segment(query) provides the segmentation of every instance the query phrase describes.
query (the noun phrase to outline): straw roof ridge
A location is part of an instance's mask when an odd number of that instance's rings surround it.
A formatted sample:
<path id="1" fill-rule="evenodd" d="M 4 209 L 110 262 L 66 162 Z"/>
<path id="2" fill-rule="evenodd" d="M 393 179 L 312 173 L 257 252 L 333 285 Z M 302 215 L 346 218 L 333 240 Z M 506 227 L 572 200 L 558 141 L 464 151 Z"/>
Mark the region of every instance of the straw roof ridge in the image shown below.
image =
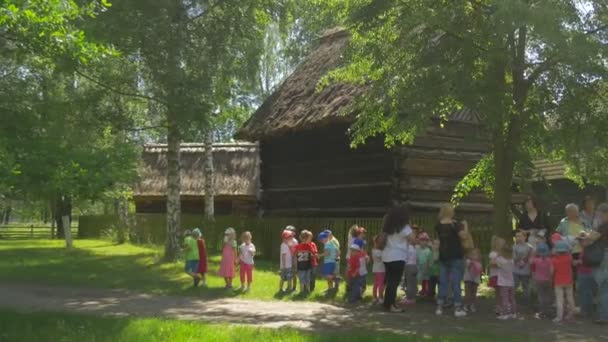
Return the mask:
<path id="1" fill-rule="evenodd" d="M 214 190 L 216 196 L 241 196 L 258 197 L 260 175 L 259 166 L 260 162 L 259 155 L 259 148 L 257 144 L 237 142 L 237 143 L 213 144 L 214 172 Z M 167 150 L 167 144 L 149 144 L 144 146 L 141 162 L 138 170 L 139 180 L 134 186 L 134 196 L 165 196 L 167 188 L 166 184 L 167 162 L 166 154 Z M 205 145 L 200 143 L 181 144 L 181 175 L 182 195 L 197 196 L 204 196 L 205 182 L 204 177 Z"/>

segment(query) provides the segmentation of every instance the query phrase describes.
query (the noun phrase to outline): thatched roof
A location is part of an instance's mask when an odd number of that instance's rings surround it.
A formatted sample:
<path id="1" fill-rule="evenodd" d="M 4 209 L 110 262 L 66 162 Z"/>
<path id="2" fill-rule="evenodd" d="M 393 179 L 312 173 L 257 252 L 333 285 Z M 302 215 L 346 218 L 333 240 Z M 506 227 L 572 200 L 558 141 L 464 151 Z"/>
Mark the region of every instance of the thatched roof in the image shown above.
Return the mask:
<path id="1" fill-rule="evenodd" d="M 215 175 L 215 196 L 240 196 L 257 197 L 259 186 L 259 150 L 257 144 L 239 142 L 226 144 L 214 144 L 213 152 Z M 139 172 L 140 180 L 134 187 L 134 196 L 166 196 L 166 183 L 167 161 L 166 157 L 167 145 L 163 144 L 145 145 Z M 204 196 L 204 144 L 182 144 L 181 151 L 181 173 L 182 195 L 189 196 Z"/>
<path id="2" fill-rule="evenodd" d="M 268 97 L 252 116 L 238 132 L 237 137 L 244 140 L 254 141 L 288 132 L 317 127 L 337 122 L 349 123 L 353 121 L 354 116 L 344 110 L 356 96 L 361 95 L 364 91 L 363 87 L 340 83 L 334 83 L 325 87 L 318 92 L 317 88 L 320 80 L 330 71 L 340 66 L 343 61 L 343 54 L 348 44 L 349 38 L 348 32 L 343 29 L 337 28 L 328 31 L 320 38 L 317 47 L 296 69 L 281 85 L 272 95 Z M 454 113 L 449 121 L 480 123 L 480 116 L 476 112 L 466 109 Z"/>

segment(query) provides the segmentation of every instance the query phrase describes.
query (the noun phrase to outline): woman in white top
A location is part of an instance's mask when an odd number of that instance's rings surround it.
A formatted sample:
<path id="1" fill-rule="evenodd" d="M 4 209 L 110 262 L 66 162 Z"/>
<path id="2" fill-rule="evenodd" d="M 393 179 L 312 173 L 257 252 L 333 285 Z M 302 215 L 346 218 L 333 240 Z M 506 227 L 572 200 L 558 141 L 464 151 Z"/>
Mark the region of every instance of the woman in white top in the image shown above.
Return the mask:
<path id="1" fill-rule="evenodd" d="M 409 224 L 409 214 L 406 208 L 402 207 L 392 207 L 384 217 L 383 228 L 383 232 L 386 238 L 384 248 L 382 252 L 382 257 L 385 267 L 386 287 L 383 306 L 388 312 L 403 312 L 396 305 L 396 300 L 397 290 L 403 274 L 405 265 L 405 261 L 407 257 L 408 245 L 414 237 L 412 230 Z"/>

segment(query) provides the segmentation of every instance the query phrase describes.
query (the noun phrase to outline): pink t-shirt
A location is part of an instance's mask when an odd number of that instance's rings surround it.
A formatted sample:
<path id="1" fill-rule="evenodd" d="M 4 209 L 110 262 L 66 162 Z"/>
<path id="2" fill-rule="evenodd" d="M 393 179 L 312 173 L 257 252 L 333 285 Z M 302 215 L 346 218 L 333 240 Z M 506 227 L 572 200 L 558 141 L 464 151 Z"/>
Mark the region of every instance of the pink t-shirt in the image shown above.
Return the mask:
<path id="1" fill-rule="evenodd" d="M 514 287 L 514 278 L 513 274 L 514 268 L 514 263 L 512 259 L 507 259 L 501 256 L 497 256 L 496 262 L 498 267 L 497 274 L 497 285 L 501 287 Z"/>
<path id="2" fill-rule="evenodd" d="M 534 280 L 539 281 L 551 281 L 551 269 L 552 261 L 550 257 L 543 258 L 541 257 L 535 257 L 532 262 L 532 267 Z"/>

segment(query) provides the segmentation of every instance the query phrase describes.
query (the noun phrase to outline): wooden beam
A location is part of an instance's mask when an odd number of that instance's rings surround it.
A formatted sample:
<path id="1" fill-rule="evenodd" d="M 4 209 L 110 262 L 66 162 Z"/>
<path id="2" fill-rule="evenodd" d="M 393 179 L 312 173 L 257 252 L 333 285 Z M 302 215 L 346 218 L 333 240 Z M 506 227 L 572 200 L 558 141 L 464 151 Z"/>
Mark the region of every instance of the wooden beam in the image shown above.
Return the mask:
<path id="1" fill-rule="evenodd" d="M 345 189 L 355 188 L 386 187 L 392 187 L 394 183 L 390 182 L 377 182 L 373 183 L 368 183 L 346 184 L 341 184 L 322 186 L 303 187 L 281 188 L 270 188 L 262 189 L 262 192 L 270 193 L 273 192 L 279 192 L 302 191 L 315 191 L 322 190 Z"/>
<path id="2" fill-rule="evenodd" d="M 403 170 L 404 174 L 411 176 L 421 176 L 432 177 L 434 176 L 447 177 L 451 176 L 456 177 L 461 177 L 465 175 L 475 166 L 475 162 L 468 161 L 454 160 L 419 159 L 415 158 L 410 158 L 403 160 L 400 164 L 400 166 Z"/>

